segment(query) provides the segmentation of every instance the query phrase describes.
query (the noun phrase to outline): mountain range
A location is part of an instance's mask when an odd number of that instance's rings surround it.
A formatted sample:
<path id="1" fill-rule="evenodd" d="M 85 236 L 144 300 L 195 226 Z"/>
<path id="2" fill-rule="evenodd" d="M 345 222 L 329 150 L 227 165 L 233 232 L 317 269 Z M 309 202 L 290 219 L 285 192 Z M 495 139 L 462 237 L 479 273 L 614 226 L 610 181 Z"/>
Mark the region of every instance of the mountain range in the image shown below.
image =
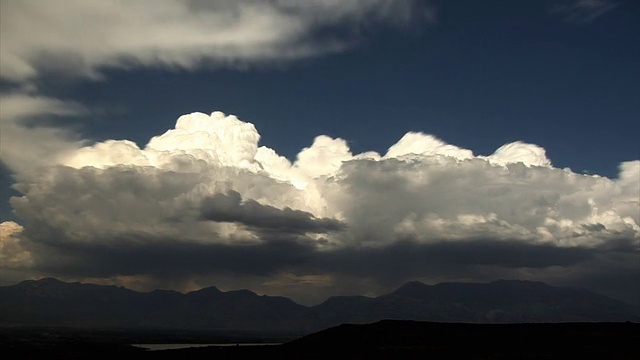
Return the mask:
<path id="1" fill-rule="evenodd" d="M 284 297 L 258 295 L 248 290 L 222 292 L 213 286 L 184 294 L 176 291 L 158 290 L 146 293 L 137 292 L 122 287 L 63 282 L 53 278 L 45 278 L 37 281 L 29 280 L 14 285 L 0 287 L 0 326 L 53 326 L 107 328 L 220 330 L 240 330 L 307 333 L 346 323 L 358 324 L 371 323 L 385 319 L 474 323 L 538 323 L 561 322 L 640 322 L 640 309 L 627 304 L 583 289 L 551 286 L 540 282 L 512 280 L 503 280 L 487 283 L 443 283 L 431 286 L 418 282 L 410 282 L 390 293 L 378 297 L 348 296 L 331 297 L 321 304 L 309 308 Z"/>

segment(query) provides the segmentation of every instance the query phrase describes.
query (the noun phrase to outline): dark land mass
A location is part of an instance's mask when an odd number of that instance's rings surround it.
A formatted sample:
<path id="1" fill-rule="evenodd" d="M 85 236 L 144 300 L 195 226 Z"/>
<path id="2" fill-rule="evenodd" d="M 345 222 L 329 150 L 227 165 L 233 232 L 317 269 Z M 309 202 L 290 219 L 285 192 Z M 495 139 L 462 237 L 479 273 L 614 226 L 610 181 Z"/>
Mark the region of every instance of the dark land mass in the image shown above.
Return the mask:
<path id="1" fill-rule="evenodd" d="M 121 287 L 64 282 L 48 278 L 0 287 L 0 353 L 17 359 L 56 358 L 79 358 L 108 359 L 131 354 L 139 358 L 245 358 L 249 356 L 278 356 L 282 358 L 378 358 L 428 356 L 435 358 L 556 358 L 565 357 L 637 359 L 640 339 L 640 313 L 635 306 L 582 289 L 549 286 L 539 282 L 503 280 L 483 284 L 467 283 L 446 283 L 433 285 L 411 282 L 388 294 L 373 298 L 360 296 L 333 297 L 321 304 L 309 308 L 284 297 L 261 296 L 247 290 L 223 292 L 213 286 L 189 293 L 159 290 L 143 294 Z M 279 343 L 283 345 L 191 348 L 178 350 L 146 351 L 130 344 L 214 344 Z"/>
<path id="2" fill-rule="evenodd" d="M 96 329 L 152 329 L 204 331 L 250 331 L 292 336 L 300 336 L 345 323 L 365 324 L 387 319 L 442 322 L 481 323 L 615 322 L 640 322 L 640 310 L 634 306 L 582 289 L 550 286 L 541 282 L 503 280 L 487 283 L 444 283 L 436 285 L 427 285 L 417 282 L 408 283 L 391 293 L 373 298 L 358 296 L 333 297 L 314 307 L 302 306 L 285 297 L 261 296 L 247 290 L 223 292 L 213 286 L 184 294 L 174 291 L 158 290 L 147 293 L 136 292 L 122 287 L 62 282 L 51 277 L 36 281 L 25 281 L 15 285 L 0 287 L 0 326 L 70 327 Z"/>
<path id="3" fill-rule="evenodd" d="M 129 345 L 128 339 L 149 339 L 162 334 L 103 331 L 84 331 L 68 329 L 4 329 L 0 342 L 0 350 L 6 358 L 25 359 L 87 358 L 98 359 L 113 359 L 117 356 L 133 356 L 137 359 L 208 359 L 212 358 L 239 359 L 251 358 L 314 359 L 334 358 L 338 359 L 413 358 L 449 359 L 454 358 L 481 359 L 562 359 L 571 358 L 594 359 L 640 359 L 640 323 L 566 323 L 538 324 L 470 324 L 385 320 L 370 324 L 347 324 L 334 327 L 279 345 L 221 347 L 217 346 L 173 350 L 149 351 Z M 177 336 L 216 342 L 221 334 L 190 333 L 186 332 Z"/>

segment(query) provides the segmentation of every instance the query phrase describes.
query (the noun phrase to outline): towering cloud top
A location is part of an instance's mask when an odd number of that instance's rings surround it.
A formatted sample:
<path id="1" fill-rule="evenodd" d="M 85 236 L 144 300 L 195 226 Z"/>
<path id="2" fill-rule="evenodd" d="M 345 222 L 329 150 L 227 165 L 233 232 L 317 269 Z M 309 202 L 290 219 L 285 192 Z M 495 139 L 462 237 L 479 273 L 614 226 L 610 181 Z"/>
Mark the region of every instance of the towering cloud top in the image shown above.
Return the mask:
<path id="1" fill-rule="evenodd" d="M 492 162 L 499 164 L 505 164 L 522 162 L 524 164 L 528 166 L 551 166 L 551 161 L 546 156 L 546 152 L 543 148 L 533 144 L 527 144 L 519 141 L 512 143 L 503 145 L 494 152 L 495 153 L 487 158 Z"/>
<path id="2" fill-rule="evenodd" d="M 421 133 L 409 132 L 402 137 L 396 144 L 390 147 L 385 157 L 388 158 L 393 158 L 411 154 L 432 156 L 435 155 L 439 155 L 448 156 L 460 160 L 469 159 L 473 157 L 473 153 L 469 150 L 460 148 L 456 146 L 448 144 L 433 136 Z"/>

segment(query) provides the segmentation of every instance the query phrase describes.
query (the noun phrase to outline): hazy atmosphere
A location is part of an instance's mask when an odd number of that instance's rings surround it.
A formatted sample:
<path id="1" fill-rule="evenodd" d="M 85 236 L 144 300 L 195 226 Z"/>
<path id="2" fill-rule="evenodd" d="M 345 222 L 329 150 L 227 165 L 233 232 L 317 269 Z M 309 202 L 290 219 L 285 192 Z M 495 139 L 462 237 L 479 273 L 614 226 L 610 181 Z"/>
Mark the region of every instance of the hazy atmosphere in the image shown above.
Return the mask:
<path id="1" fill-rule="evenodd" d="M 50 276 L 65 280 L 121 285 L 134 290 L 171 289 L 186 291 L 214 285 L 223 290 L 249 289 L 259 294 L 286 296 L 302 304 L 314 305 L 333 295 L 380 295 L 414 279 L 430 284 L 448 281 L 537 280 L 556 285 L 579 286 L 640 306 L 640 45 L 640 2 L 629 0 L 536 0 L 506 1 L 444 0 L 242 1 L 158 0 L 152 1 L 4 0 L 0 1 L 0 286 Z"/>

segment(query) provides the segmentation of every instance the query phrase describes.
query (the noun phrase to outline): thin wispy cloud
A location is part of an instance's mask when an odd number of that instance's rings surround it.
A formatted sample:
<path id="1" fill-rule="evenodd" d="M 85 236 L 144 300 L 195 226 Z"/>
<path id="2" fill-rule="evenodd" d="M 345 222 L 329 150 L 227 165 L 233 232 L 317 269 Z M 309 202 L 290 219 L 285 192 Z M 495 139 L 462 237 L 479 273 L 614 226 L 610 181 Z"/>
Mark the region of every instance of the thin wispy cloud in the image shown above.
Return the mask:
<path id="1" fill-rule="evenodd" d="M 1 31 L 2 52 L 0 56 L 2 78 L 17 82 L 31 81 L 50 72 L 100 79 L 104 68 L 129 68 L 156 66 L 171 68 L 194 69 L 200 67 L 241 67 L 284 62 L 342 51 L 355 45 L 354 38 L 362 29 L 374 24 L 403 27 L 412 22 L 429 20 L 430 9 L 416 1 L 394 1 L 382 0 L 360 1 L 191 1 L 169 0 L 127 2 L 62 0 L 53 4 L 39 0 L 9 1 L 2 2 Z M 339 36 L 322 36 L 329 31 Z"/>
<path id="2" fill-rule="evenodd" d="M 620 3 L 610 0 L 574 0 L 576 1 L 567 2 L 554 5 L 551 10 L 554 14 L 562 15 L 567 22 L 582 24 L 589 23 L 617 8 Z"/>

